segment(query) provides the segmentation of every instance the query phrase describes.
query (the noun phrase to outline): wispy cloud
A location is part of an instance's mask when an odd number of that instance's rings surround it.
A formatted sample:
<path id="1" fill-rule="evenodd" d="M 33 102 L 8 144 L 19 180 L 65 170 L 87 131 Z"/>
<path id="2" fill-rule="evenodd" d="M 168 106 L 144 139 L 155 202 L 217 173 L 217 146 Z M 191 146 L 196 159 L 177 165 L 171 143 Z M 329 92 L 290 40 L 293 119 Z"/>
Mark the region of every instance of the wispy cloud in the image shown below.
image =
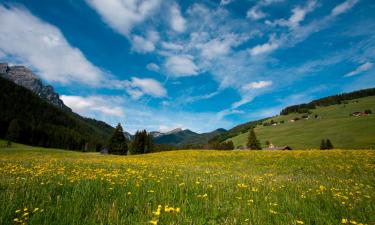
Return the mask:
<path id="1" fill-rule="evenodd" d="M 349 77 L 354 76 L 369 70 L 372 69 L 373 65 L 373 63 L 369 62 L 367 62 L 359 66 L 354 70 L 344 75 L 344 77 Z"/>
<path id="2" fill-rule="evenodd" d="M 267 87 L 272 85 L 272 81 L 260 81 L 256 82 L 252 82 L 247 84 L 243 86 L 243 89 L 247 90 L 258 89 Z"/>
<path id="3" fill-rule="evenodd" d="M 264 18 L 268 16 L 268 14 L 262 11 L 262 7 L 270 5 L 274 3 L 281 2 L 284 0 L 258 0 L 256 4 L 247 11 L 247 18 L 249 18 L 253 20 L 259 20 Z"/>
<path id="4" fill-rule="evenodd" d="M 294 29 L 298 27 L 300 24 L 305 18 L 307 14 L 313 11 L 314 11 L 318 4 L 317 3 L 315 0 L 309 0 L 305 6 L 299 6 L 295 7 L 292 9 L 292 13 L 288 20 L 282 19 L 277 20 L 273 22 L 269 22 L 268 24 L 276 25 L 285 26 L 289 27 L 290 29 Z"/>
<path id="5" fill-rule="evenodd" d="M 338 5 L 334 8 L 333 9 L 331 12 L 332 17 L 333 16 L 336 16 L 346 12 L 352 8 L 353 6 L 359 2 L 359 0 L 347 0 L 342 3 Z"/>
<path id="6" fill-rule="evenodd" d="M 157 64 L 153 63 L 148 63 L 150 64 L 147 64 L 146 68 L 151 71 L 152 71 L 156 72 L 160 70 L 160 68 Z"/>

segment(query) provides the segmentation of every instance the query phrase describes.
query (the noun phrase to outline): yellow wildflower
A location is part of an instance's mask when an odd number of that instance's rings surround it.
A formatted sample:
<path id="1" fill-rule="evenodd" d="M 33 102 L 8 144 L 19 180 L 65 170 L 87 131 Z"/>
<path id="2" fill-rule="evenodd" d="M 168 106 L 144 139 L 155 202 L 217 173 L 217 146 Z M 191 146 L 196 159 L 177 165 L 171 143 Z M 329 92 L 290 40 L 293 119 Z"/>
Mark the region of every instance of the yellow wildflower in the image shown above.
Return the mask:
<path id="1" fill-rule="evenodd" d="M 300 220 L 296 220 L 296 223 L 299 224 L 304 224 L 304 222 Z"/>
<path id="2" fill-rule="evenodd" d="M 158 220 L 153 220 L 149 221 L 150 224 L 157 225 L 158 224 Z"/>

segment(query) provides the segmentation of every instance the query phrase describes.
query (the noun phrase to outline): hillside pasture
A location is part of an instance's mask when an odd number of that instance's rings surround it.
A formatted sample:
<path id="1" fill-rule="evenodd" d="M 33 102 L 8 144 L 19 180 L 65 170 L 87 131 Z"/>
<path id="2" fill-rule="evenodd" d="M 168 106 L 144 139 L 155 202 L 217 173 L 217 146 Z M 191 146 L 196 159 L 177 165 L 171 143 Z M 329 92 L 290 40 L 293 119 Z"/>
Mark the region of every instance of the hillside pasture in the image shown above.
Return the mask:
<path id="1" fill-rule="evenodd" d="M 329 138 L 336 148 L 351 149 L 366 149 L 375 148 L 375 114 L 375 96 L 348 101 L 348 104 L 333 105 L 325 107 L 319 107 L 311 111 L 308 119 L 301 118 L 303 114 L 292 114 L 273 117 L 264 122 L 269 122 L 273 120 L 279 124 L 273 126 L 256 125 L 255 132 L 262 145 L 266 147 L 264 142 L 268 141 L 278 146 L 290 146 L 294 149 L 314 149 L 319 148 L 320 140 Z M 242 146 L 246 146 L 248 133 L 246 132 L 227 140 L 233 140 L 235 147 Z M 354 112 L 363 112 L 368 108 L 374 113 L 367 116 L 349 116 Z M 300 118 L 298 121 L 290 122 L 297 117 Z M 285 123 L 278 123 L 283 120 Z M 314 118 L 316 114 L 319 118 Z"/>

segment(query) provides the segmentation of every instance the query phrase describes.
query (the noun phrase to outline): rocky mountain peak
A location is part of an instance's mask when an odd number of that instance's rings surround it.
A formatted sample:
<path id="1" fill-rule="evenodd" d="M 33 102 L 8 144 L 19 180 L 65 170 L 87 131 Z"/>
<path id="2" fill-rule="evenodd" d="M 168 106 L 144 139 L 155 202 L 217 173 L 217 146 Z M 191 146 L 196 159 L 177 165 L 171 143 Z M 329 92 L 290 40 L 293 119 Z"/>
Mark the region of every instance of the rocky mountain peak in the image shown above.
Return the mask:
<path id="1" fill-rule="evenodd" d="M 71 111 L 71 109 L 65 105 L 61 99 L 59 98 L 59 94 L 55 92 L 53 87 L 49 85 L 45 86 L 42 82 L 40 78 L 39 78 L 28 68 L 24 66 L 10 66 L 6 63 L 0 63 L 0 76 L 1 76 L 11 81 L 32 91 L 43 99 L 60 108 L 66 110 Z"/>
<path id="2" fill-rule="evenodd" d="M 182 128 L 178 128 L 174 129 L 168 132 L 164 133 L 165 135 L 177 133 L 182 131 Z"/>

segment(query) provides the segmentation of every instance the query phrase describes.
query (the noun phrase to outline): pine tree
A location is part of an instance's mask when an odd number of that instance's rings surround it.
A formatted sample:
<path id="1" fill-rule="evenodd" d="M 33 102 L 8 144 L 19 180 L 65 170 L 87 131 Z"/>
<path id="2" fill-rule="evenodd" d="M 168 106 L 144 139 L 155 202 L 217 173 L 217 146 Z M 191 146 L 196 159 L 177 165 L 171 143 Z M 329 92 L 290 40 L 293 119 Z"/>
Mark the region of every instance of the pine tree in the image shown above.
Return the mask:
<path id="1" fill-rule="evenodd" d="M 131 151 L 130 149 L 131 154 L 142 154 L 149 153 L 153 151 L 153 140 L 151 134 L 148 134 L 146 130 L 142 130 L 144 131 L 138 131 L 135 133 L 133 141 L 131 145 Z"/>
<path id="2" fill-rule="evenodd" d="M 326 149 L 333 149 L 334 147 L 329 139 L 327 139 L 326 142 Z"/>
<path id="3" fill-rule="evenodd" d="M 234 145 L 233 141 L 229 140 L 231 141 L 228 141 L 228 145 L 227 150 L 234 150 Z"/>
<path id="4" fill-rule="evenodd" d="M 327 144 L 325 140 L 323 139 L 322 138 L 320 146 L 320 150 L 323 150 L 327 149 Z"/>
<path id="5" fill-rule="evenodd" d="M 258 140 L 254 131 L 254 129 L 251 129 L 249 133 L 247 145 L 248 148 L 252 150 L 261 150 L 261 146 L 259 141 Z"/>
<path id="6" fill-rule="evenodd" d="M 147 143 L 146 148 L 144 153 L 149 153 L 153 152 L 153 148 L 154 146 L 153 142 L 153 138 L 151 134 L 147 134 Z"/>
<path id="7" fill-rule="evenodd" d="M 124 137 L 123 129 L 120 123 L 116 126 L 114 133 L 110 138 L 108 142 L 108 153 L 113 154 L 126 155 L 128 150 L 127 143 L 128 142 L 125 136 Z"/>

